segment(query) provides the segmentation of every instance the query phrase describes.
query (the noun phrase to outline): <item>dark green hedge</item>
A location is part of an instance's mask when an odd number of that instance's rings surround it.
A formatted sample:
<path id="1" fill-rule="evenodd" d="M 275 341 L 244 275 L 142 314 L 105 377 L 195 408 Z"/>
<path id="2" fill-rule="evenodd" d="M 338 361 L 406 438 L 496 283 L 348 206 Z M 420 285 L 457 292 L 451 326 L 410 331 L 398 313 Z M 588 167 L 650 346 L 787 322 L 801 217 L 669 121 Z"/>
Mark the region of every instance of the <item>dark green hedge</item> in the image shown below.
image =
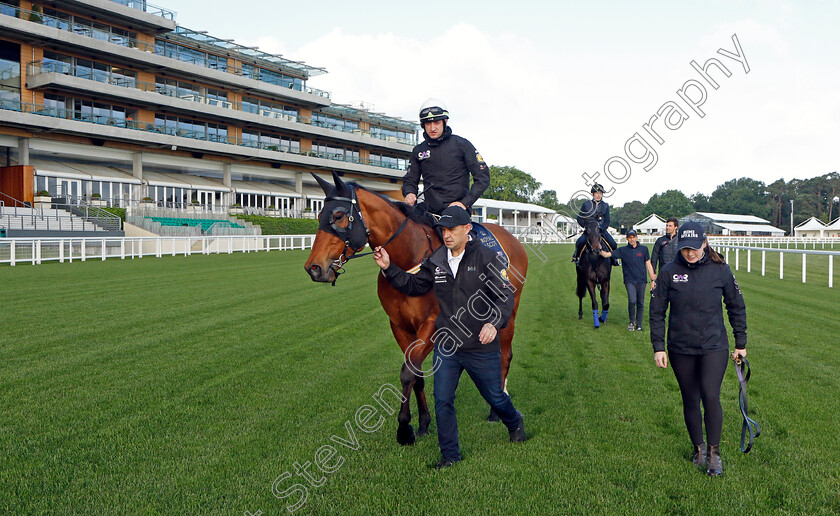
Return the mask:
<path id="1" fill-rule="evenodd" d="M 103 207 L 102 209 L 110 213 L 120 217 L 123 221 L 125 221 L 126 213 L 126 209 L 124 208 L 108 207 Z"/>
<path id="2" fill-rule="evenodd" d="M 271 217 L 251 215 L 235 215 L 235 217 L 252 223 L 261 227 L 263 235 L 313 234 L 318 231 L 318 221 L 314 219 L 306 219 L 284 218 Z"/>

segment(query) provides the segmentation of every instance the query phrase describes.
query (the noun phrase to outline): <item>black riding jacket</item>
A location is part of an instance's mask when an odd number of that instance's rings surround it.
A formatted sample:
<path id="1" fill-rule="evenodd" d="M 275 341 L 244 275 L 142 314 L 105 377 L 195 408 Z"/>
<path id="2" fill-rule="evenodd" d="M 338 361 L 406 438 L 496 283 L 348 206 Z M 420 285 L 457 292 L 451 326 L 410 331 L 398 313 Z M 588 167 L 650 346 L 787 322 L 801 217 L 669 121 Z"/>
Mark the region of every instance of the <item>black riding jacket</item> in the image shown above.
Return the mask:
<path id="1" fill-rule="evenodd" d="M 499 330 L 507 325 L 514 306 L 514 291 L 506 275 L 498 272 L 502 268 L 495 253 L 474 239 L 466 244 L 465 253 L 458 267 L 457 276 L 453 276 L 447 260 L 447 248 L 441 245 L 421 265 L 419 272 L 413 276 L 392 263 L 383 273 L 393 287 L 410 296 L 423 295 L 433 287 L 440 309 L 435 326 L 439 337 L 434 339 L 435 346 L 450 348 L 457 345 L 457 351 L 472 352 L 500 352 L 500 340 L 498 331 L 494 341 L 484 344 L 479 343 L 478 334 L 485 323 L 490 322 Z"/>
<path id="2" fill-rule="evenodd" d="M 656 240 L 652 249 L 651 262 L 654 271 L 656 272 L 674 259 L 678 252 L 677 248 L 678 240 L 676 233 L 673 238 L 666 234 L 666 235 L 660 237 Z"/>
<path id="3" fill-rule="evenodd" d="M 681 354 L 700 355 L 729 349 L 729 344 L 723 319 L 721 298 L 726 306 L 729 321 L 732 328 L 737 349 L 745 349 L 747 340 L 746 310 L 742 294 L 735 278 L 728 265 L 712 262 L 707 253 L 697 264 L 689 264 L 679 252 L 675 259 L 661 268 L 651 299 L 649 313 L 650 336 L 654 351 L 665 351 L 665 316 L 670 304 L 667 338 L 668 351 Z"/>
<path id="4" fill-rule="evenodd" d="M 468 210 L 489 186 L 490 178 L 488 167 L 474 146 L 466 139 L 453 134 L 451 128 L 447 126 L 439 139 L 431 140 L 424 131 L 424 141 L 414 147 L 403 182 L 402 192 L 404 196 L 410 193 L 417 194 L 419 182 L 422 176 L 425 187 L 425 201 L 430 212 L 439 213 L 451 203 L 458 201 L 464 204 Z M 470 174 L 474 180 L 470 187 Z"/>
<path id="5" fill-rule="evenodd" d="M 593 219 L 598 221 L 599 229 L 603 232 L 607 232 L 611 222 L 610 215 L 609 204 L 603 200 L 596 202 L 593 198 L 584 202 L 581 207 L 577 218 L 577 222 L 581 227 L 585 227 L 586 219 Z"/>

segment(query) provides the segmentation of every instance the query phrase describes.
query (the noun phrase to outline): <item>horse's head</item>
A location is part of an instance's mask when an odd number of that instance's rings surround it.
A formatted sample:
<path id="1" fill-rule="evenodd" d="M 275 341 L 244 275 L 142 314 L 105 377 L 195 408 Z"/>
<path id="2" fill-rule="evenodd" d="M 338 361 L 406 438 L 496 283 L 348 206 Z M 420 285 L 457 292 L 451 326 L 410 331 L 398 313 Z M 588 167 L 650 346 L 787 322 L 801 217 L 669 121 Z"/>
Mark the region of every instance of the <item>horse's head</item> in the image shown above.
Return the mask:
<path id="1" fill-rule="evenodd" d="M 305 264 L 305 269 L 314 282 L 334 282 L 343 271 L 342 267 L 346 261 L 367 244 L 369 232 L 362 217 L 355 188 L 343 182 L 337 174 L 333 173 L 334 185 L 330 184 L 318 176 L 313 174 L 326 195 L 324 206 L 319 215 L 319 228 L 308 259 Z"/>
<path id="2" fill-rule="evenodd" d="M 584 234 L 590 248 L 597 253 L 601 250 L 601 231 L 599 227 L 598 221 L 592 218 L 586 220 L 584 227 Z"/>

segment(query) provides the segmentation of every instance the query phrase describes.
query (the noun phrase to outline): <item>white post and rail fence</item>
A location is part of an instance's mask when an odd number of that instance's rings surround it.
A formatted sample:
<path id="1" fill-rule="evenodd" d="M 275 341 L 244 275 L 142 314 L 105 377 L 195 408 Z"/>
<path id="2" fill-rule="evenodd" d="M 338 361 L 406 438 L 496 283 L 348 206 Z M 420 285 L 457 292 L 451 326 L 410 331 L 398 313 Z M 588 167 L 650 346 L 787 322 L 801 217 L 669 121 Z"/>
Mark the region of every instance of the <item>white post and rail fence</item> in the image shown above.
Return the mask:
<path id="1" fill-rule="evenodd" d="M 129 237 L 41 238 L 0 238 L 0 264 L 28 264 L 37 265 L 46 261 L 71 262 L 76 261 L 136 258 L 202 254 L 230 254 L 236 252 L 244 253 L 281 250 L 307 249 L 312 247 L 316 235 L 230 235 L 232 236 L 162 237 Z"/>

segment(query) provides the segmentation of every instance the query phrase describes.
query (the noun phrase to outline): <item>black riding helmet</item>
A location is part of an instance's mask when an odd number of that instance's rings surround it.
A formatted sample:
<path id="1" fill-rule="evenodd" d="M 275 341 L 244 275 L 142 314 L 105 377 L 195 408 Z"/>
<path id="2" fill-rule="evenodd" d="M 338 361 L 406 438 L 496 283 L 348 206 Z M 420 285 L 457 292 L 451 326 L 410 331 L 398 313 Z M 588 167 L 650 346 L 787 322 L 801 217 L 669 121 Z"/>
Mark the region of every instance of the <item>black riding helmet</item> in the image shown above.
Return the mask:
<path id="1" fill-rule="evenodd" d="M 597 193 L 595 192 L 605 193 L 605 191 L 604 187 L 600 184 L 596 182 L 592 185 L 591 189 L 591 193 Z"/>

